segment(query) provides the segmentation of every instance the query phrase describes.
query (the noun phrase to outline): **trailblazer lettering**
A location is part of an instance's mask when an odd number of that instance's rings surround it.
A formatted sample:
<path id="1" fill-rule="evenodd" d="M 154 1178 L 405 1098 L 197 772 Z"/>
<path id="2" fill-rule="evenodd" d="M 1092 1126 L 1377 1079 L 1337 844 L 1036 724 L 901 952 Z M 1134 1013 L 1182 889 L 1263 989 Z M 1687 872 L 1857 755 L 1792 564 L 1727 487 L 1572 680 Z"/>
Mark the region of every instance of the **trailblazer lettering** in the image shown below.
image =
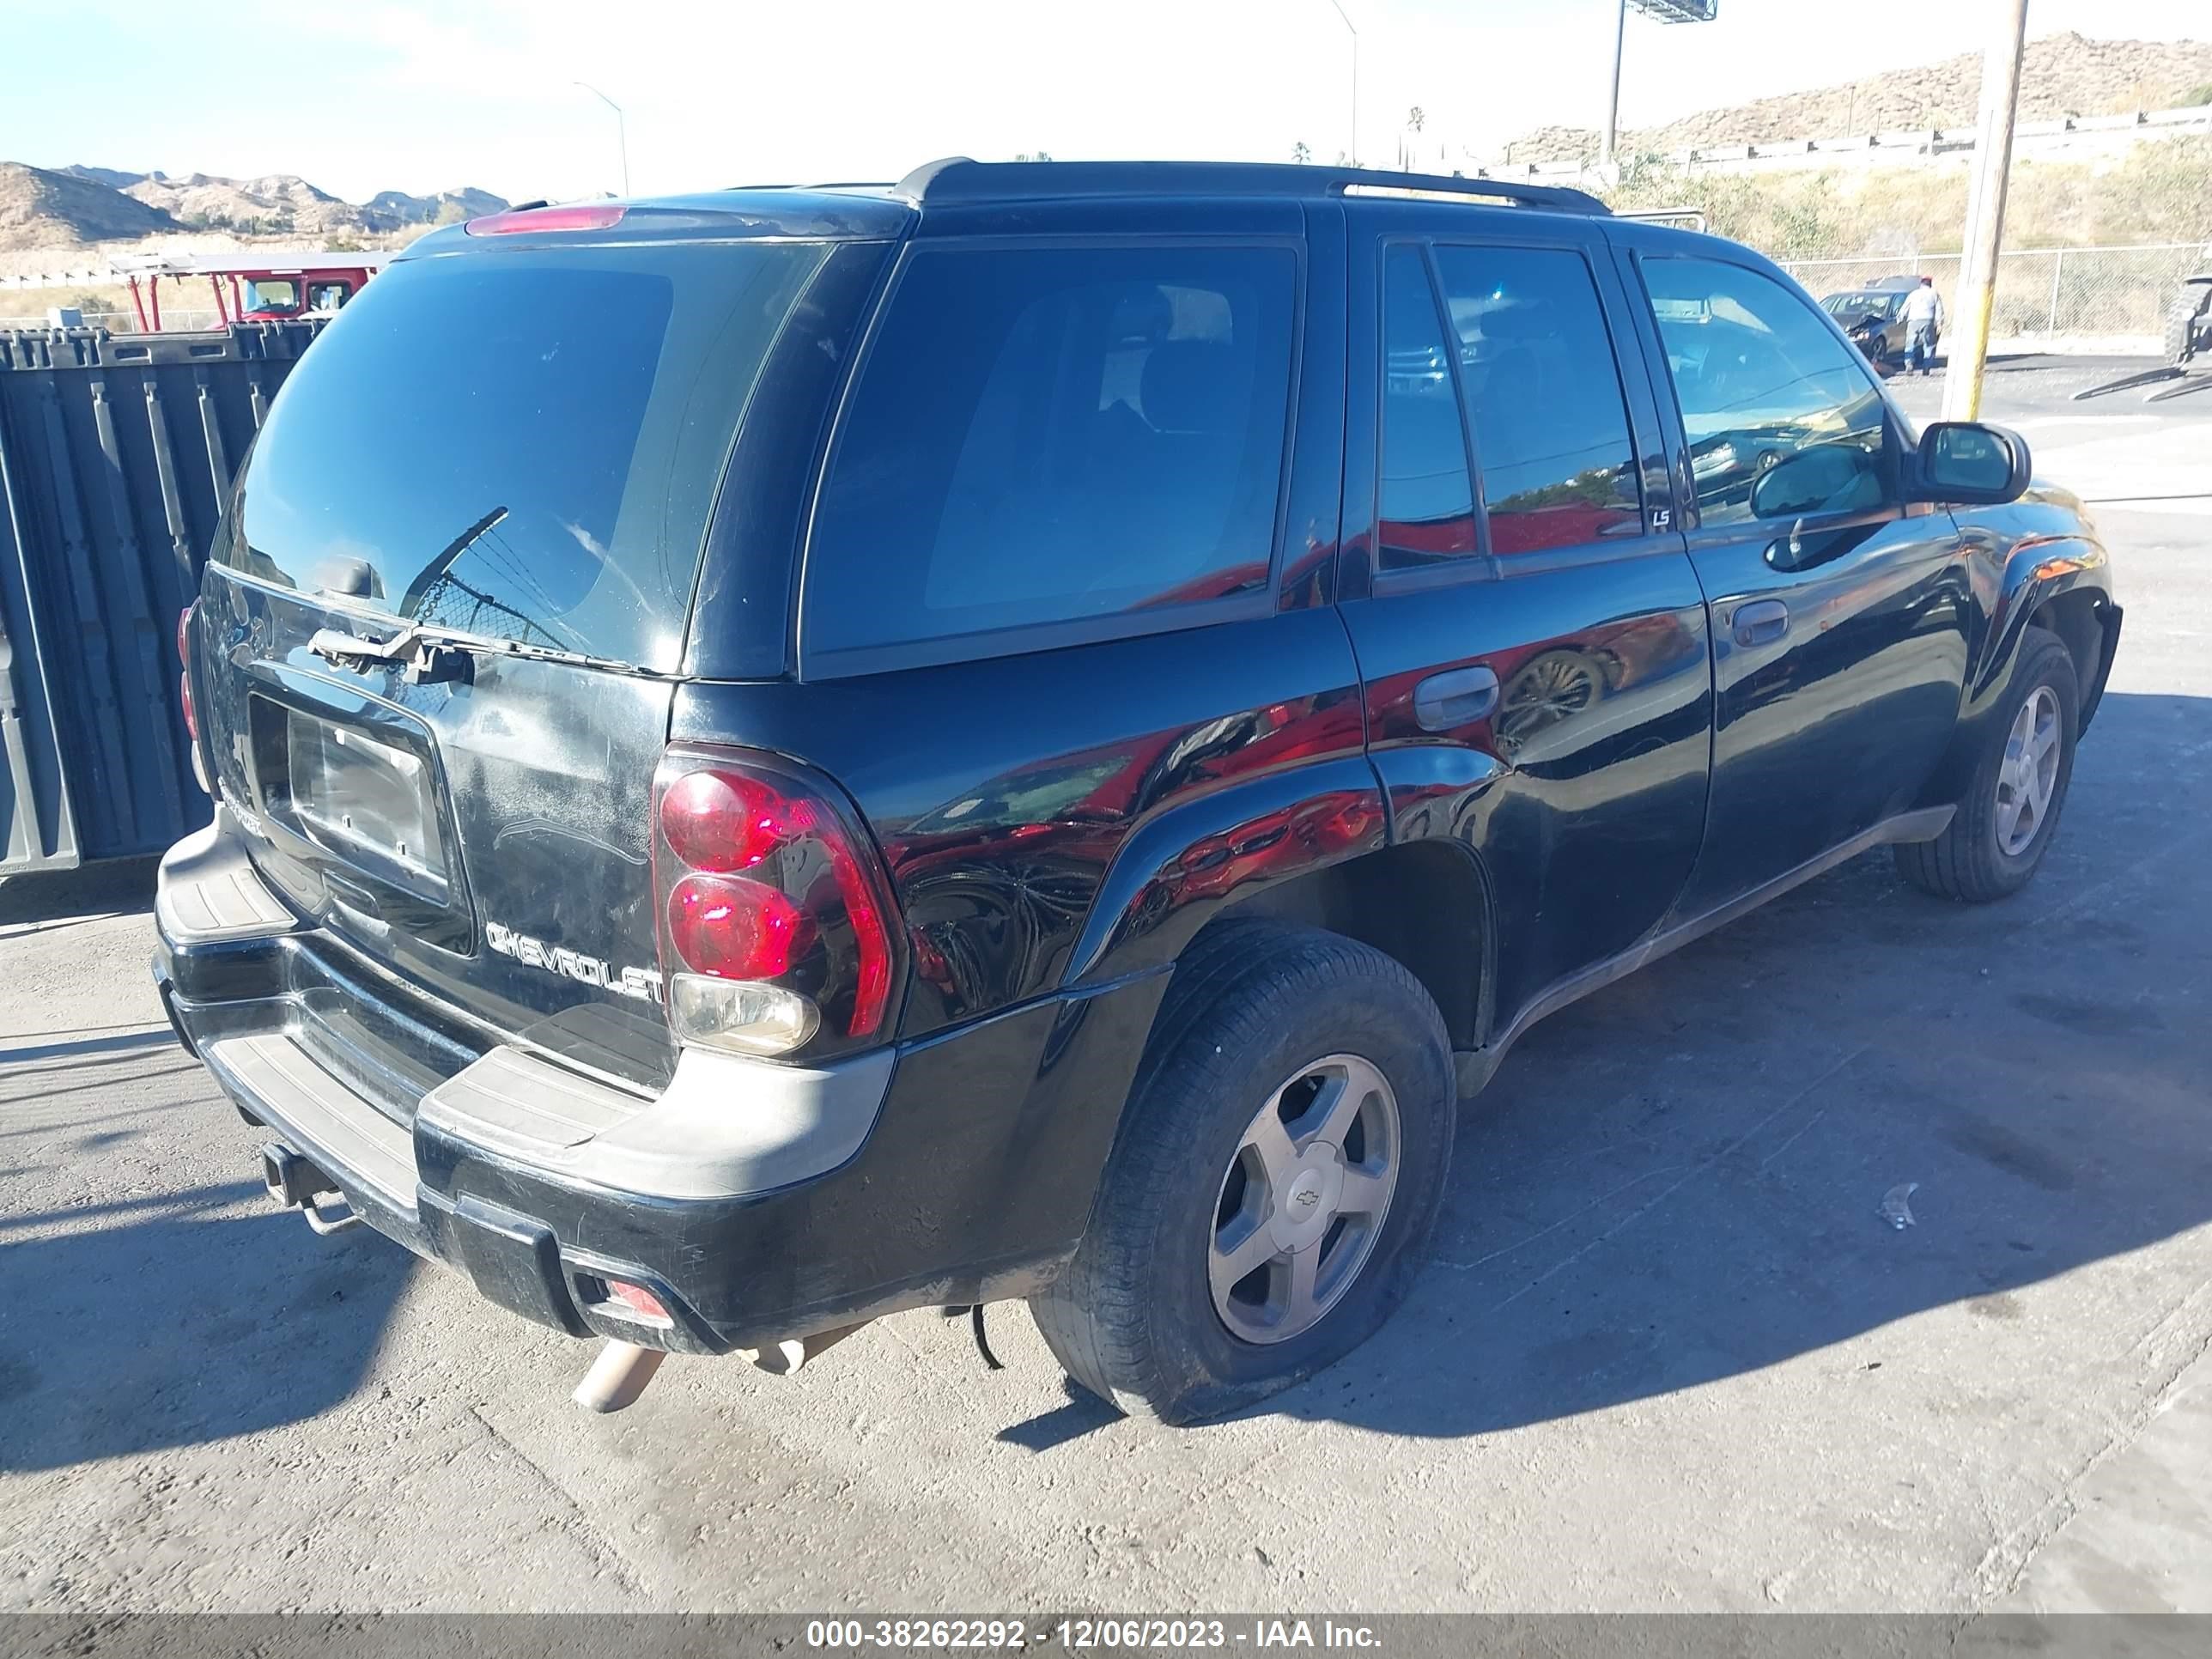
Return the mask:
<path id="1" fill-rule="evenodd" d="M 661 975 L 658 970 L 627 966 L 617 970 L 604 959 L 583 955 L 566 946 L 551 945 L 489 920 L 485 925 L 486 942 L 493 951 L 513 957 L 526 964 L 560 975 L 633 999 L 658 1000 L 661 994 Z"/>

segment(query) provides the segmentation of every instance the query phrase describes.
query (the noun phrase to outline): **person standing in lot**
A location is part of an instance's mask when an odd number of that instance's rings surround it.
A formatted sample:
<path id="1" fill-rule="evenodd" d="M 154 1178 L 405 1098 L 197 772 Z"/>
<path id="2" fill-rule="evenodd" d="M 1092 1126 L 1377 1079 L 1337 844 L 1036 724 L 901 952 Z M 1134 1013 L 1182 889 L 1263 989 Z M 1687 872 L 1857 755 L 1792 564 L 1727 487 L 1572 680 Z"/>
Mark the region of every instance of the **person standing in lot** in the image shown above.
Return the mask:
<path id="1" fill-rule="evenodd" d="M 1937 341 L 1944 319 L 1942 301 L 1933 287 L 1932 278 L 1923 276 L 1907 298 L 1902 312 L 1906 331 L 1910 370 L 1925 375 L 1933 365 Z"/>

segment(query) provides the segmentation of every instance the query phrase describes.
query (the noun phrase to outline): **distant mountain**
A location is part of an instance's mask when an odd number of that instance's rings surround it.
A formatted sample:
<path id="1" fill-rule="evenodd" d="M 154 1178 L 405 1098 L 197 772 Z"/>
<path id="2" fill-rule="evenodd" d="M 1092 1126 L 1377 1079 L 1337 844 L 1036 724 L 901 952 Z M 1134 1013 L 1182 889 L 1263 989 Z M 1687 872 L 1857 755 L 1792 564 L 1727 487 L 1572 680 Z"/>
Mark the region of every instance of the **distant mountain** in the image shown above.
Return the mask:
<path id="1" fill-rule="evenodd" d="M 52 170 L 73 177 L 120 190 L 149 178 L 157 179 L 163 177 L 160 173 L 134 173 L 79 164 L 71 164 Z"/>
<path id="2" fill-rule="evenodd" d="M 51 171 L 14 162 L 0 162 L 0 248 L 75 247 L 98 241 L 137 238 L 181 230 L 179 222 L 166 210 L 70 172 Z"/>
<path id="3" fill-rule="evenodd" d="M 385 234 L 417 226 L 448 222 L 502 210 L 509 204 L 490 192 L 467 186 L 422 196 L 386 189 L 361 205 L 344 201 L 296 175 L 279 173 L 244 179 L 197 173 L 179 176 L 155 170 L 142 173 L 76 164 L 49 170 L 8 163 L 11 179 L 0 211 L 0 246 L 70 246 L 97 240 L 118 240 L 187 229 L 320 237 L 348 233 Z"/>
<path id="4" fill-rule="evenodd" d="M 361 209 L 321 190 L 296 175 L 276 173 L 244 180 L 196 173 L 181 178 L 151 173 L 123 188 L 125 195 L 162 210 L 187 226 L 254 233 L 301 233 L 317 234 L 372 228 Z"/>
<path id="5" fill-rule="evenodd" d="M 376 228 L 396 228 L 412 225 L 451 222 L 505 210 L 511 204 L 504 198 L 482 190 L 465 186 L 425 197 L 394 190 L 381 191 L 362 205 L 363 213 Z"/>
<path id="6" fill-rule="evenodd" d="M 1623 132 L 1623 154 L 1669 153 L 1692 148 L 1900 131 L 1972 128 L 1978 113 L 1983 57 L 1974 52 L 1937 63 L 1884 72 L 1858 81 L 1702 112 L 1658 127 Z M 2020 118 L 2028 120 L 2171 107 L 2212 82 L 2212 44 L 2193 41 L 2093 40 L 2069 31 L 2027 43 L 2020 87 Z M 1590 129 L 1553 125 L 1522 136 L 1509 147 L 1511 161 L 1580 161 L 1596 155 L 1599 136 Z"/>

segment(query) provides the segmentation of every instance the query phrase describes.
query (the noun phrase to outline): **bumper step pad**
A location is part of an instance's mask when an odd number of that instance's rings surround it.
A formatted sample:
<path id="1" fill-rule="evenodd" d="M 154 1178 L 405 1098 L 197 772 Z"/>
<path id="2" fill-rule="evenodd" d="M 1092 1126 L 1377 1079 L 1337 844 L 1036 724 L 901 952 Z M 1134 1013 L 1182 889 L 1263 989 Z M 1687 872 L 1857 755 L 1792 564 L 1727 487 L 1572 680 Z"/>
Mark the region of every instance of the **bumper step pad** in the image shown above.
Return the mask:
<path id="1" fill-rule="evenodd" d="M 253 1102 L 257 1114 L 271 1127 L 292 1133 L 318 1156 L 340 1166 L 331 1176 L 349 1175 L 370 1188 L 388 1206 L 411 1217 L 416 1210 L 416 1169 L 410 1129 L 385 1117 L 282 1032 L 222 1039 L 205 1046 L 203 1056 L 212 1068 Z"/>

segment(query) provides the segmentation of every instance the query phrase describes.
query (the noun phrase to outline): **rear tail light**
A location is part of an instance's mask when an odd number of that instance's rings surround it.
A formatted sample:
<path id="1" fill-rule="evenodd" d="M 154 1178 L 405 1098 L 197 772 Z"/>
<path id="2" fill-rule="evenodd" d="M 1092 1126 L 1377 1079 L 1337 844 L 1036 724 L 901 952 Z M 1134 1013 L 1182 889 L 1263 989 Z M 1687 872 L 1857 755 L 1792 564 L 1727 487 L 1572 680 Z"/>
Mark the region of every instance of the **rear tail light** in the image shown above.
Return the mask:
<path id="1" fill-rule="evenodd" d="M 187 605 L 179 614 L 176 632 L 177 655 L 180 666 L 180 699 L 183 719 L 189 737 L 196 743 L 200 736 L 191 689 L 190 648 L 190 627 L 194 606 Z"/>
<path id="2" fill-rule="evenodd" d="M 766 757 L 701 748 L 672 748 L 664 759 L 654 786 L 654 857 L 661 962 L 672 1028 L 683 1042 L 746 1054 L 787 1054 L 815 1042 L 823 1050 L 860 1046 L 888 1036 L 896 942 L 889 892 L 872 844 L 840 802 L 834 787 Z"/>
<path id="3" fill-rule="evenodd" d="M 505 211 L 469 219 L 464 225 L 465 234 L 474 236 L 605 229 L 620 223 L 627 209 L 618 204 L 586 204 Z"/>
<path id="4" fill-rule="evenodd" d="M 191 625 L 197 603 L 181 611 L 177 625 L 176 641 L 179 661 L 180 665 L 179 697 L 181 715 L 189 738 L 194 778 L 204 793 L 212 796 L 214 792 L 208 772 L 193 696 L 191 653 Z"/>

